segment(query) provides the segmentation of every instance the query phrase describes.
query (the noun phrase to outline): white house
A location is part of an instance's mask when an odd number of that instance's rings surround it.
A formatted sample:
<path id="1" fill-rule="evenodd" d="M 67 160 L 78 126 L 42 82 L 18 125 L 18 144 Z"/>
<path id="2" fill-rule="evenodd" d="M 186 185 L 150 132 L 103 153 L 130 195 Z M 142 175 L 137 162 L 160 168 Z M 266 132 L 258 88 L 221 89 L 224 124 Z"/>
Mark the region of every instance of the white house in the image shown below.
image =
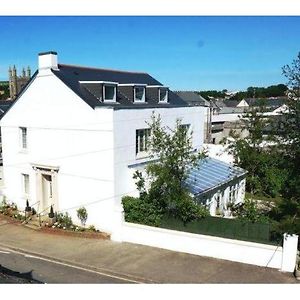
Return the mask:
<path id="1" fill-rule="evenodd" d="M 76 210 L 81 206 L 87 207 L 88 215 L 87 224 L 92 224 L 102 230 L 112 233 L 121 216 L 121 198 L 125 195 L 136 195 L 137 191 L 132 177 L 136 165 L 147 162 L 146 140 L 149 133 L 147 122 L 151 117 L 153 111 L 161 116 L 163 125 L 174 127 L 177 118 L 182 119 L 182 123 L 188 125 L 193 132 L 193 147 L 198 150 L 203 144 L 203 123 L 205 107 L 189 107 L 182 99 L 147 73 L 120 71 L 59 64 L 56 52 L 39 53 L 39 64 L 38 69 L 1 121 L 3 160 L 4 193 L 10 201 L 14 201 L 20 208 L 24 208 L 27 199 L 38 212 L 47 212 L 52 204 L 55 211 L 68 212 L 76 220 Z"/>

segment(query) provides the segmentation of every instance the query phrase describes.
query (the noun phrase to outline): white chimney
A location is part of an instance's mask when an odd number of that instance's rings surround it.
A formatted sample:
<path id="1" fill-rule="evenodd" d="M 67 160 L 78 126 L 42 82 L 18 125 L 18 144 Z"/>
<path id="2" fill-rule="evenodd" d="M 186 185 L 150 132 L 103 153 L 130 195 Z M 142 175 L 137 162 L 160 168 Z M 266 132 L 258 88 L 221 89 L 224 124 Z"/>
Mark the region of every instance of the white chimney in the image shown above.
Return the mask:
<path id="1" fill-rule="evenodd" d="M 44 71 L 52 69 L 54 70 L 58 70 L 58 63 L 57 56 L 57 52 L 51 51 L 47 52 L 39 53 L 38 60 L 38 65 L 39 73 L 44 73 Z M 47 73 L 46 71 L 45 73 Z"/>

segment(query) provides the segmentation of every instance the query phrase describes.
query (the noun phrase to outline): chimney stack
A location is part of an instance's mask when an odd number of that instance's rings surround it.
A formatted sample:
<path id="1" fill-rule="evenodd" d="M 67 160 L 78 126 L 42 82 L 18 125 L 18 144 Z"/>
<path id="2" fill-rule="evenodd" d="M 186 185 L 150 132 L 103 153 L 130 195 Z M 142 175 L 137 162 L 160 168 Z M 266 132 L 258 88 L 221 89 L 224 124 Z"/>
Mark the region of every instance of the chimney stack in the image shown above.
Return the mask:
<path id="1" fill-rule="evenodd" d="M 58 63 L 57 56 L 57 52 L 51 51 L 47 52 L 39 53 L 38 60 L 38 67 L 40 75 L 42 73 L 47 74 L 51 69 L 56 70 L 58 70 Z"/>

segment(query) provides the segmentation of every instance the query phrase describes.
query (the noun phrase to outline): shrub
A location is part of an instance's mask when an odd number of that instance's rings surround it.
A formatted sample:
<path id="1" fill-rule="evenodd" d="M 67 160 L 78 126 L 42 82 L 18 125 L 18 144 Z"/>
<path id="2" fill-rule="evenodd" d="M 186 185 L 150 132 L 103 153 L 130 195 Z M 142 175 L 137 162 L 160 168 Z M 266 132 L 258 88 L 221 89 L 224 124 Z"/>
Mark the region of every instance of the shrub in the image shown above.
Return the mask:
<path id="1" fill-rule="evenodd" d="M 233 215 L 237 217 L 238 219 L 243 220 L 249 221 L 253 223 L 258 222 L 268 222 L 269 220 L 268 216 L 265 213 L 265 212 L 257 207 L 257 202 L 254 200 L 249 199 L 245 199 L 245 202 L 236 204 L 231 206 L 231 210 Z"/>
<path id="2" fill-rule="evenodd" d="M 97 231 L 94 225 L 90 225 L 88 228 L 89 231 L 93 231 L 96 232 Z"/>
<path id="3" fill-rule="evenodd" d="M 127 196 L 122 197 L 122 202 L 125 214 L 125 219 L 127 222 L 138 223 L 153 226 L 159 226 L 160 222 L 162 218 L 162 210 L 158 209 L 154 204 L 148 202 L 143 199 Z"/>
<path id="4" fill-rule="evenodd" d="M 63 213 L 57 213 L 56 216 L 56 222 L 59 224 L 63 227 L 70 228 L 73 224 L 71 216 L 66 212 L 65 214 Z"/>
<path id="5" fill-rule="evenodd" d="M 85 226 L 88 216 L 86 208 L 82 207 L 78 209 L 77 212 L 77 216 L 80 220 L 82 225 Z"/>

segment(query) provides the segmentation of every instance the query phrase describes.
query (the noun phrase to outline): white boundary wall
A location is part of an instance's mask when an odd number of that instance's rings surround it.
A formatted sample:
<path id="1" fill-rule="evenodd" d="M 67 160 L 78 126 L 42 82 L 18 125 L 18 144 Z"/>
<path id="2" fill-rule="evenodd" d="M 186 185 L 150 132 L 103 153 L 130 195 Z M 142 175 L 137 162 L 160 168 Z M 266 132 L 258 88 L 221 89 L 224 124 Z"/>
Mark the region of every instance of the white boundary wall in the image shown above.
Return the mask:
<path id="1" fill-rule="evenodd" d="M 112 240 L 119 241 L 128 242 L 166 249 L 186 253 L 210 257 L 254 265 L 279 269 L 288 272 L 293 272 L 295 265 L 286 262 L 284 267 L 283 265 L 284 249 L 281 247 L 244 241 L 215 237 L 165 229 L 130 223 L 122 222 L 119 233 L 112 236 Z M 285 258 L 290 261 L 294 261 L 296 256 L 297 246 L 292 254 Z M 295 235 L 291 237 L 295 240 Z"/>

